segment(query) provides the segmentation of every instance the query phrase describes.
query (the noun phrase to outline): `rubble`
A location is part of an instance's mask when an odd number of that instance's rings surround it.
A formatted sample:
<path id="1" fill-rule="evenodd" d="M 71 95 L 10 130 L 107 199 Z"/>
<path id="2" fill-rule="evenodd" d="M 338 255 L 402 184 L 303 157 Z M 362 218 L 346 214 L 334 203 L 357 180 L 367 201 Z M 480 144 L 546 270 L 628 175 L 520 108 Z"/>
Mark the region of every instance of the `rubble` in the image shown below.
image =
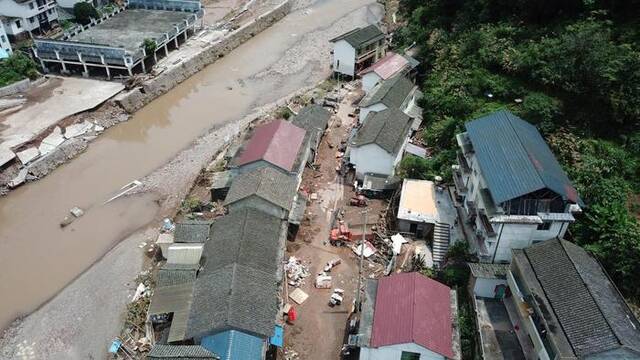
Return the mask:
<path id="1" fill-rule="evenodd" d="M 332 277 L 323 273 L 320 273 L 316 278 L 315 283 L 315 287 L 319 289 L 330 289 L 332 286 Z"/>
<path id="2" fill-rule="evenodd" d="M 24 165 L 28 164 L 30 162 L 40 156 L 40 153 L 37 147 L 31 147 L 17 153 L 16 154 L 21 163 Z"/>
<path id="3" fill-rule="evenodd" d="M 304 279 L 310 275 L 308 267 L 303 264 L 302 261 L 293 256 L 291 256 L 288 261 L 285 265 L 285 269 L 287 276 L 288 280 L 288 284 L 291 286 L 298 287 L 304 284 Z"/>

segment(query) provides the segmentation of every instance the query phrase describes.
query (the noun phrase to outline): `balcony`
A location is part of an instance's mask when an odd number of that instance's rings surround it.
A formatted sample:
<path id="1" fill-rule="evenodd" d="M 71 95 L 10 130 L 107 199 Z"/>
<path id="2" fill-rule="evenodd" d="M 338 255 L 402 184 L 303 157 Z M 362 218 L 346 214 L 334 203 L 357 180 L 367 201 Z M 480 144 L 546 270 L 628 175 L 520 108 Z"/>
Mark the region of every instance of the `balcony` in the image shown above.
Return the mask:
<path id="1" fill-rule="evenodd" d="M 466 194 L 467 190 L 468 190 L 464 183 L 464 179 L 463 179 L 459 169 L 454 169 L 453 172 L 453 178 L 455 187 L 458 194 L 462 195 Z"/>
<path id="2" fill-rule="evenodd" d="M 459 164 L 462 171 L 467 174 L 471 172 L 471 170 L 470 166 L 469 166 L 466 158 L 462 152 L 458 150 L 456 154 L 458 163 Z"/>
<path id="3" fill-rule="evenodd" d="M 362 62 L 375 55 L 378 49 L 378 47 L 374 47 L 374 48 L 370 50 L 357 55 L 356 59 L 356 63 L 358 63 Z"/>
<path id="4" fill-rule="evenodd" d="M 496 234 L 493 227 L 484 211 L 479 212 L 479 218 L 482 225 L 486 233 L 489 237 L 492 237 L 496 235 Z"/>
<path id="5" fill-rule="evenodd" d="M 39 1 L 38 4 L 38 8 L 37 8 L 39 13 L 45 11 L 46 11 L 56 6 L 56 2 L 53 0 L 45 2 L 44 1 L 41 5 Z"/>

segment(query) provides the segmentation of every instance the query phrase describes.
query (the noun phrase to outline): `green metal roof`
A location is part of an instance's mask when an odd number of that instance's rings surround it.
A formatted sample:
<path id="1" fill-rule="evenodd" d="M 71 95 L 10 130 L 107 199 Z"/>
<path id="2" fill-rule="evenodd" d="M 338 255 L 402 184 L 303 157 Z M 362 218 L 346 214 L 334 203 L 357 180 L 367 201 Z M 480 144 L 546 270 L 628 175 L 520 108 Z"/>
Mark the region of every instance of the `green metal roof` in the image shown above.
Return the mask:
<path id="1" fill-rule="evenodd" d="M 562 196 L 564 200 L 582 204 L 576 190 L 535 126 L 523 120 L 506 110 L 502 110 L 466 123 L 467 132 L 484 178 L 495 203 L 499 204 L 545 188 L 550 190 Z"/>
<path id="2" fill-rule="evenodd" d="M 414 85 L 402 72 L 379 84 L 366 96 L 362 100 L 359 105 L 362 107 L 367 107 L 381 102 L 389 108 L 400 108 L 410 94 L 414 87 Z"/>
<path id="3" fill-rule="evenodd" d="M 384 34 L 377 26 L 373 25 L 368 26 L 363 28 L 357 28 L 350 31 L 335 38 L 330 40 L 332 42 L 343 40 L 347 41 L 350 45 L 357 49 L 368 45 L 374 42 L 384 38 Z"/>

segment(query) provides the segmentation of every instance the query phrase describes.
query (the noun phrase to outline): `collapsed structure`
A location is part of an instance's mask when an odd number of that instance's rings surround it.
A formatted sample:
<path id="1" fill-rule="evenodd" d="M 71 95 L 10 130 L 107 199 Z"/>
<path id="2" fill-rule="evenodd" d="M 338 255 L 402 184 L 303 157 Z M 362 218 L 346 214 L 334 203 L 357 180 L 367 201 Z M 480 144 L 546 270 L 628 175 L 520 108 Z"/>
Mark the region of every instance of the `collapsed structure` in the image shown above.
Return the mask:
<path id="1" fill-rule="evenodd" d="M 122 74 L 132 76 L 134 72 L 147 72 L 146 59 L 152 57 L 154 65 L 157 61 L 157 53 L 161 51 L 167 56 L 170 48 L 179 47 L 180 41 L 184 41 L 195 32 L 198 21 L 203 14 L 199 0 L 128 0 L 124 6 L 98 19 L 92 19 L 90 23 L 73 29 L 58 40 L 39 38 L 34 39 L 34 53 L 45 71 L 59 71 L 64 74 L 79 71 L 85 76 L 90 76 L 90 69 L 103 69 L 107 78 Z"/>

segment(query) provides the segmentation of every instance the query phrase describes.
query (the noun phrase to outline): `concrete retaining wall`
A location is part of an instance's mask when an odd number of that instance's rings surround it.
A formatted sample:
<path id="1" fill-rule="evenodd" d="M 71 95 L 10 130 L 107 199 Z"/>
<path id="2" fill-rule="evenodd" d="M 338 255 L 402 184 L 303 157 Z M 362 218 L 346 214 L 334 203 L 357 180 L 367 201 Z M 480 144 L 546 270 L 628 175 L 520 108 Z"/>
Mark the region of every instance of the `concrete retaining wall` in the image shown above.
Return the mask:
<path id="1" fill-rule="evenodd" d="M 150 80 L 141 87 L 132 90 L 118 97 L 115 101 L 129 113 L 135 112 L 151 101 L 163 94 L 223 56 L 227 54 L 240 45 L 285 17 L 291 10 L 294 0 L 286 0 L 275 8 L 227 35 L 203 49 L 200 53 L 184 61 L 180 65 L 167 70 L 155 78 Z"/>
<path id="2" fill-rule="evenodd" d="M 30 86 L 30 81 L 29 79 L 25 79 L 14 83 L 0 88 L 0 97 L 8 96 L 13 95 L 20 92 L 24 92 L 28 90 Z"/>

